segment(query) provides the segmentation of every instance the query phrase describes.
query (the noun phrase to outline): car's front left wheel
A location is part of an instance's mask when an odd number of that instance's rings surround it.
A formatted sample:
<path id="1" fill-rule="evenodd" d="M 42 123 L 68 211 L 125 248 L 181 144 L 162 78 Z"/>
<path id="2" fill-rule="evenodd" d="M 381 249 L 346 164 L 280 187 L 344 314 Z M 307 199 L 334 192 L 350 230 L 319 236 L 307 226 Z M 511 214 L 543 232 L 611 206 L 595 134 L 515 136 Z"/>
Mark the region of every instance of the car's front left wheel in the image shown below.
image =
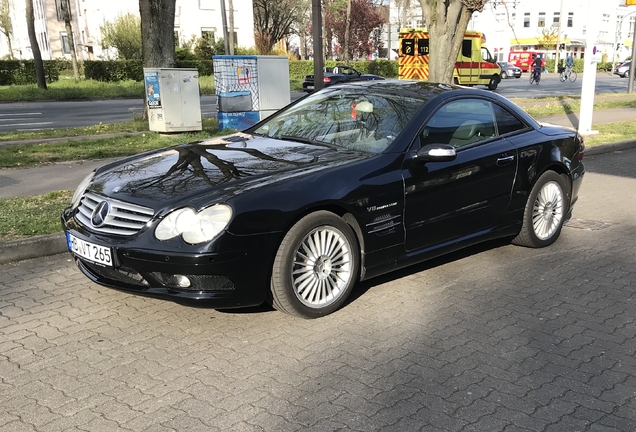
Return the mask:
<path id="1" fill-rule="evenodd" d="M 334 312 L 344 304 L 357 280 L 360 254 L 357 240 L 350 226 L 342 218 L 328 211 L 320 211 L 307 215 L 299 221 L 287 232 L 280 245 L 273 264 L 270 290 L 271 294 L 270 300 L 273 307 L 280 311 L 305 318 L 316 318 Z"/>

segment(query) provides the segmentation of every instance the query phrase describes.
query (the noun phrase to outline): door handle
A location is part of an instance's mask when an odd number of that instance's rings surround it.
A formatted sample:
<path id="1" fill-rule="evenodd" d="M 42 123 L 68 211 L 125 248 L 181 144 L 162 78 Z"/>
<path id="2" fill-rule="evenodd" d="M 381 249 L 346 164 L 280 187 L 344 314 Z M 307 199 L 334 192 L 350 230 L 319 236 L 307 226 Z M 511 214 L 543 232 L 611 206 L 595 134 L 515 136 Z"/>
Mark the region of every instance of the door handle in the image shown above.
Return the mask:
<path id="1" fill-rule="evenodd" d="M 515 158 L 515 156 L 507 156 L 505 157 L 501 157 L 497 159 L 497 165 L 501 166 L 506 165 L 513 161 Z"/>

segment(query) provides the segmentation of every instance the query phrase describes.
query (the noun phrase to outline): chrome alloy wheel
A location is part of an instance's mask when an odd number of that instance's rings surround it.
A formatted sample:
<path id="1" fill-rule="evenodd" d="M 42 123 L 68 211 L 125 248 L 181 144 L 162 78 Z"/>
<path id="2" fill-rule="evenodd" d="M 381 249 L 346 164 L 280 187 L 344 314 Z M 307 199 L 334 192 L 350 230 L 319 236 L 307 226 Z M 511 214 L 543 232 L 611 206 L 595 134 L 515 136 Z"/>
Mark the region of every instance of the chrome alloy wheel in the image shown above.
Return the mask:
<path id="1" fill-rule="evenodd" d="M 322 226 L 314 229 L 305 236 L 296 250 L 292 269 L 292 282 L 295 295 L 305 305 L 309 307 L 325 307 L 338 300 L 352 277 L 352 262 L 351 246 L 344 233 L 331 226 Z"/>
<path id="2" fill-rule="evenodd" d="M 564 196 L 563 191 L 559 184 L 554 181 L 550 181 L 543 186 L 537 196 L 534 205 L 532 216 L 532 222 L 534 231 L 537 237 L 542 240 L 549 239 L 558 229 L 563 218 L 564 204 Z"/>

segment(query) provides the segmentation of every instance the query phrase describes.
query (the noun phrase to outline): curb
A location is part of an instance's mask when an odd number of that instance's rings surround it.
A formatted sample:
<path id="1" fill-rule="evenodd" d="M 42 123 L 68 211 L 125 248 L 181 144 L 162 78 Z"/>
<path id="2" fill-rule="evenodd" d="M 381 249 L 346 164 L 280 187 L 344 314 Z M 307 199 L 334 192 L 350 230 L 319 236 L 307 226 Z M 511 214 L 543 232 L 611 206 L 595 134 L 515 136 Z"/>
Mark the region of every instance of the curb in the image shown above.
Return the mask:
<path id="1" fill-rule="evenodd" d="M 51 235 L 37 236 L 22 240 L 18 240 L 7 242 L 0 242 L 0 265 L 18 261 L 48 256 L 63 253 L 69 250 L 64 233 L 56 233 Z M 636 140 L 628 140 L 620 142 L 595 146 L 590 148 L 585 151 L 585 156 L 593 156 L 636 148 Z"/>
<path id="2" fill-rule="evenodd" d="M 0 265 L 12 262 L 42 257 L 63 253 L 68 250 L 66 238 L 63 232 L 49 235 L 37 236 L 31 238 L 6 242 L 0 242 Z"/>

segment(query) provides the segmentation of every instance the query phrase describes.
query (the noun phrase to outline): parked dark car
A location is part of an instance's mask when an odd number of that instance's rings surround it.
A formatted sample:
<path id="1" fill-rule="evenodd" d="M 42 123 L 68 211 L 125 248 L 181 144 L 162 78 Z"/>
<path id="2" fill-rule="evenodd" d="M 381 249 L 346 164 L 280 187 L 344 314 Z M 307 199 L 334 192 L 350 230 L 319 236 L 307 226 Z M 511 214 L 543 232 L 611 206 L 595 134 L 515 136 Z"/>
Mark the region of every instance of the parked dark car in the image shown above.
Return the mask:
<path id="1" fill-rule="evenodd" d="M 630 73 L 630 69 L 631 61 L 625 61 L 615 67 L 614 74 L 618 75 L 622 78 L 628 78 Z"/>
<path id="2" fill-rule="evenodd" d="M 509 62 L 497 62 L 501 69 L 501 75 L 503 79 L 512 78 L 521 78 L 522 72 L 521 68 L 518 67 Z"/>
<path id="3" fill-rule="evenodd" d="M 330 70 L 326 70 L 324 73 L 323 83 L 324 83 L 323 87 L 328 87 L 332 85 L 358 81 L 383 80 L 385 79 L 380 76 L 372 74 L 364 74 L 349 66 L 340 65 L 342 66 L 337 66 Z M 308 75 L 304 77 L 303 86 L 303 91 L 308 92 L 314 92 L 314 75 Z"/>
<path id="4" fill-rule="evenodd" d="M 248 307 L 268 302 L 278 310 L 310 319 L 333 312 L 343 305 L 356 283 L 480 242 L 497 238 L 514 238 L 513 243 L 531 247 L 545 247 L 556 241 L 575 204 L 584 174 L 582 137 L 573 129 L 539 123 L 507 99 L 488 91 L 424 82 L 402 81 L 378 81 L 334 86 L 306 96 L 243 132 L 136 155 L 98 168 L 80 184 L 62 219 L 70 250 L 82 272 L 94 282 L 133 293 L 220 308 Z"/>

